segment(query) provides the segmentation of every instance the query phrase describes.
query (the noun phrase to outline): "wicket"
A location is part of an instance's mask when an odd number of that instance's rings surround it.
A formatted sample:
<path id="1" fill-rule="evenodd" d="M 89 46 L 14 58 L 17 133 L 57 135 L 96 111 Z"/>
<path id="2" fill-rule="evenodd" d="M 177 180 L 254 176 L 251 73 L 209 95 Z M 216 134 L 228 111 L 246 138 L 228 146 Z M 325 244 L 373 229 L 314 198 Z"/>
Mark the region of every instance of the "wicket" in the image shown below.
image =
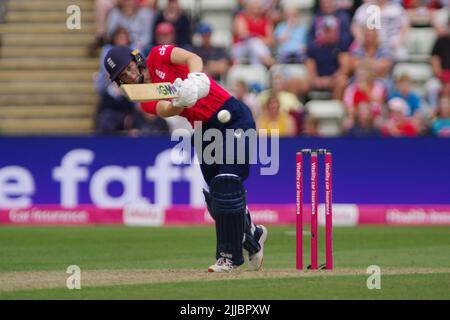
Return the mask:
<path id="1" fill-rule="evenodd" d="M 303 227 L 303 203 L 304 155 L 309 155 L 311 164 L 311 220 L 310 224 L 311 230 L 311 262 L 307 269 L 327 269 L 329 270 L 333 268 L 332 237 L 332 156 L 331 151 L 324 149 L 319 149 L 315 150 L 309 149 L 303 149 L 296 153 L 296 269 L 299 270 L 303 269 L 303 241 L 302 237 Z M 325 251 L 326 263 L 323 265 L 318 265 L 318 180 L 318 161 L 319 155 L 324 155 L 325 173 L 325 233 L 325 240 L 326 244 Z"/>

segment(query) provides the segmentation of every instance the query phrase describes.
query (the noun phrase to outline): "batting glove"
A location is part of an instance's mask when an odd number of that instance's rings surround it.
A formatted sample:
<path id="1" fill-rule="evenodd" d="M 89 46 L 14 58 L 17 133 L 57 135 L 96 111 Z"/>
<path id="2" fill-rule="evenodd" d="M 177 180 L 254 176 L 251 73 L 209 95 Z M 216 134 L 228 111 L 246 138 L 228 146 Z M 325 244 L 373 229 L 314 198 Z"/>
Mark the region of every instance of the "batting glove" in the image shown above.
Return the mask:
<path id="1" fill-rule="evenodd" d="M 176 107 L 190 107 L 194 105 L 197 101 L 198 93 L 198 89 L 194 82 L 188 79 L 182 80 L 178 77 L 173 84 L 178 92 L 178 98 L 172 100 L 172 105 Z"/>
<path id="2" fill-rule="evenodd" d="M 210 80 L 208 76 L 204 73 L 197 72 L 193 72 L 188 74 L 188 79 L 190 79 L 194 81 L 198 89 L 198 99 L 205 97 L 209 94 L 210 88 Z"/>

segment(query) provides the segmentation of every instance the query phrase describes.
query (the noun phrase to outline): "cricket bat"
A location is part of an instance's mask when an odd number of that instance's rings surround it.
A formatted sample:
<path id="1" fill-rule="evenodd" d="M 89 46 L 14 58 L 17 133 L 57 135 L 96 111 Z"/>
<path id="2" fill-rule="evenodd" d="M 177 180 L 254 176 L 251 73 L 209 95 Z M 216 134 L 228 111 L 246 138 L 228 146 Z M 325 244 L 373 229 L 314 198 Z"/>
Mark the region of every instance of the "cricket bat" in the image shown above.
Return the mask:
<path id="1" fill-rule="evenodd" d="M 168 82 L 164 82 L 162 83 L 155 83 L 133 84 L 122 84 L 120 87 L 123 93 L 128 100 L 135 102 L 142 102 L 158 100 L 178 98 L 178 94 L 177 90 L 172 83 Z"/>

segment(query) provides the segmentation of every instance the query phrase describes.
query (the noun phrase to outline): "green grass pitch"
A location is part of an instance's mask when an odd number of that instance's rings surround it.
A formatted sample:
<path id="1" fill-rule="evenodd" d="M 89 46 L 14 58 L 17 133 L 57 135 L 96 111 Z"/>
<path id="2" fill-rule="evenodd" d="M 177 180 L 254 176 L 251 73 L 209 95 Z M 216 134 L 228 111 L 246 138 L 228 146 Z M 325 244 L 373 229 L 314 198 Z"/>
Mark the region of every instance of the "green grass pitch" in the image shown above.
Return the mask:
<path id="1" fill-rule="evenodd" d="M 266 248 L 263 272 L 247 272 L 245 264 L 237 274 L 219 276 L 207 274 L 206 268 L 215 261 L 215 236 L 213 227 L 175 227 L 153 228 L 119 227 L 4 227 L 0 228 L 0 299 L 450 299 L 450 227 L 391 227 L 369 226 L 349 228 L 334 228 L 334 244 L 335 269 L 331 271 L 306 271 L 300 272 L 295 270 L 295 245 L 294 226 L 269 226 L 269 235 Z M 69 265 L 78 265 L 81 269 L 81 290 L 70 290 L 65 287 L 66 270 Z M 381 270 L 381 289 L 368 290 L 366 268 L 371 265 L 378 265 Z M 321 235 L 319 242 L 320 249 L 324 248 L 323 229 L 319 229 Z M 309 235 L 305 231 L 304 238 L 305 249 L 309 246 Z M 309 250 L 305 250 L 305 264 L 309 258 Z M 324 254 L 322 249 L 319 258 L 323 264 Z M 91 276 L 84 277 L 85 272 Z"/>

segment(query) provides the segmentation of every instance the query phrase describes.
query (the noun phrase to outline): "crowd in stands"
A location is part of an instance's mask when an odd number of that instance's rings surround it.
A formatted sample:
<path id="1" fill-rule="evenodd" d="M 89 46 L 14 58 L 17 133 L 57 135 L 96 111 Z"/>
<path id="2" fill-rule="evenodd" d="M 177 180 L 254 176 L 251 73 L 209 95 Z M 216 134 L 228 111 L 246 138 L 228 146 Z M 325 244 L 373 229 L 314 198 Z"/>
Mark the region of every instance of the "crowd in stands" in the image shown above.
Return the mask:
<path id="1" fill-rule="evenodd" d="M 215 31 L 211 25 L 187 13 L 178 0 L 166 0 L 164 7 L 156 0 L 96 0 L 97 29 L 95 42 L 90 46 L 90 53 L 99 56 L 101 61 L 111 45 L 127 45 L 147 55 L 154 45 L 173 44 L 194 52 L 203 58 L 205 71 L 251 108 L 259 129 L 278 129 L 280 136 L 321 136 L 320 121 L 307 109 L 308 103 L 316 99 L 340 102 L 343 110 L 338 134 L 353 136 L 433 136 L 450 137 L 450 0 L 317 0 L 310 12 L 308 23 L 304 21 L 305 14 L 296 7 L 282 5 L 283 1 L 273 0 L 237 0 L 230 28 L 233 36 L 229 47 L 217 47 L 211 40 Z M 99 97 L 97 120 L 97 134 L 128 133 L 134 135 L 168 134 L 175 128 L 186 125 L 179 120 L 163 119 L 142 113 L 138 107 L 124 98 L 115 84 L 109 83 L 102 66 L 97 75 L 96 86 Z M 422 90 L 417 93 L 416 79 L 407 70 L 396 75 L 393 71 L 397 64 L 409 61 L 408 37 L 418 25 L 433 30 L 436 39 L 423 62 L 431 66 L 432 74 L 421 86 Z M 264 67 L 270 76 L 268 84 L 237 79 L 231 84 L 227 80 L 231 68 L 242 64 Z M 302 66 L 304 72 L 294 73 L 284 66 Z"/>

